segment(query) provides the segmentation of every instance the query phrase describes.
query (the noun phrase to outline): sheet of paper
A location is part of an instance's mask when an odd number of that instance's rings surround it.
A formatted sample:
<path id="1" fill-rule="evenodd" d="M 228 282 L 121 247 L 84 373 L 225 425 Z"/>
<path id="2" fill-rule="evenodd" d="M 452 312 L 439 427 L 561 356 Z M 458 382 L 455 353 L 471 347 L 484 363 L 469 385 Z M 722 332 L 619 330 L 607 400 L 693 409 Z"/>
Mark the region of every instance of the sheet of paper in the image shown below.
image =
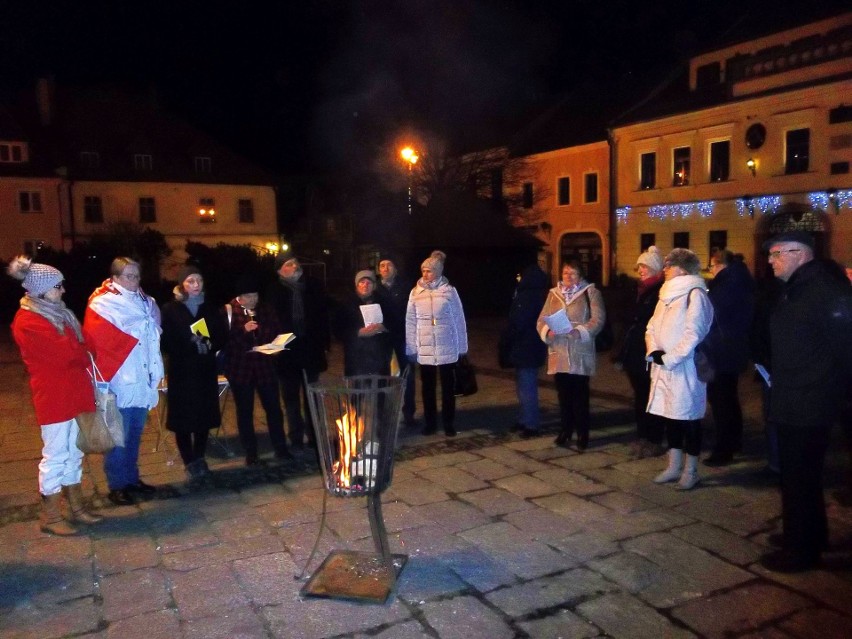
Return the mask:
<path id="1" fill-rule="evenodd" d="M 760 364 L 754 364 L 755 368 L 761 376 L 765 382 L 768 388 L 771 388 L 771 384 L 770 375 L 766 368 Z"/>
<path id="2" fill-rule="evenodd" d="M 381 308 L 379 304 L 367 304 L 365 305 L 361 305 L 360 308 L 365 325 L 366 326 L 373 324 L 378 324 L 383 322 L 383 316 Z"/>
<path id="3" fill-rule="evenodd" d="M 205 318 L 201 318 L 189 326 L 193 335 L 199 334 L 205 337 L 209 338 L 210 334 Z"/>
<path id="4" fill-rule="evenodd" d="M 554 334 L 567 334 L 574 328 L 568 317 L 564 309 L 560 309 L 554 313 L 544 318 L 544 320 L 547 325 Z"/>

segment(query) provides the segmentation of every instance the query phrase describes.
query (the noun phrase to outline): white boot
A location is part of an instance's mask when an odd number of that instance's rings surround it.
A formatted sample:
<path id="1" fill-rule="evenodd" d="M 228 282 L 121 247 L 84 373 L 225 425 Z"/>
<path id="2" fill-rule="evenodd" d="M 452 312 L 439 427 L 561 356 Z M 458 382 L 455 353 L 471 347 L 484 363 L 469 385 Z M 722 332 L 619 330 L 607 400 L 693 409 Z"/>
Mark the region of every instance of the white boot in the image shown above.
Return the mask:
<path id="1" fill-rule="evenodd" d="M 666 483 L 676 480 L 681 474 L 681 468 L 683 460 L 683 451 L 680 449 L 671 448 L 668 452 L 668 465 L 666 469 L 655 477 L 653 481 L 656 483 Z"/>
<path id="2" fill-rule="evenodd" d="M 700 480 L 698 475 L 697 468 L 698 456 L 687 455 L 685 464 L 677 486 L 675 488 L 678 490 L 691 490 Z"/>

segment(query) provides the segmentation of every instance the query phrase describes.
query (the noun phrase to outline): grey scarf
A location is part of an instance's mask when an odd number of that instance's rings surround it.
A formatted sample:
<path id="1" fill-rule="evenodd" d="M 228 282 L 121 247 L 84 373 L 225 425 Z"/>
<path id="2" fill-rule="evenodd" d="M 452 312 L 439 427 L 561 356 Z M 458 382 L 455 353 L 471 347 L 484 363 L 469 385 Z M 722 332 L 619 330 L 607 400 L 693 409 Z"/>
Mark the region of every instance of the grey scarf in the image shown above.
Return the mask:
<path id="1" fill-rule="evenodd" d="M 66 324 L 73 329 L 79 342 L 84 343 L 80 324 L 75 315 L 68 309 L 63 301 L 53 302 L 27 294 L 20 301 L 20 307 L 25 310 L 38 314 L 48 320 L 57 330 L 60 334 L 64 334 L 64 328 Z"/>
<path id="2" fill-rule="evenodd" d="M 304 299 L 305 283 L 300 277 L 301 271 L 298 275 L 291 278 L 280 277 L 279 279 L 282 285 L 292 291 L 292 309 L 293 331 L 298 336 L 304 335 L 306 329 Z"/>

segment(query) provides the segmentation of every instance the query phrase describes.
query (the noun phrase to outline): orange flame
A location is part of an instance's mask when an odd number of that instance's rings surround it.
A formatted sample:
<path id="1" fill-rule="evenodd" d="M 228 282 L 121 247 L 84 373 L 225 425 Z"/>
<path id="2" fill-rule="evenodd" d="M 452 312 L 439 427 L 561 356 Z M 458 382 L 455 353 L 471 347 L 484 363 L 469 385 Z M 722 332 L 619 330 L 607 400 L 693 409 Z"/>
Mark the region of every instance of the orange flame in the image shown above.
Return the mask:
<path id="1" fill-rule="evenodd" d="M 347 406 L 346 410 L 341 419 L 335 420 L 338 429 L 339 447 L 339 460 L 333 464 L 332 469 L 337 476 L 339 485 L 345 487 L 351 487 L 351 466 L 352 458 L 358 454 L 358 445 L 363 437 L 365 426 L 363 418 L 359 417 L 352 406 Z"/>

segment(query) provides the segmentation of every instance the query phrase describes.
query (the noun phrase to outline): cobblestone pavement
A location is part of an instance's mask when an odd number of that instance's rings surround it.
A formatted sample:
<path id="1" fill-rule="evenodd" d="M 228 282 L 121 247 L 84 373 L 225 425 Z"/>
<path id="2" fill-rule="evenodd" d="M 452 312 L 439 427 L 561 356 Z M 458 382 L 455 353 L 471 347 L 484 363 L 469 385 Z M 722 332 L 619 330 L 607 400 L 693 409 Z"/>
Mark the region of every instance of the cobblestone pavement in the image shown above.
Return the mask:
<path id="1" fill-rule="evenodd" d="M 584 454 L 552 446 L 557 401 L 551 383 L 542 375 L 541 398 L 545 427 L 541 437 L 524 440 L 507 431 L 516 418 L 512 374 L 497 369 L 492 352 L 499 323 L 481 323 L 472 332 L 472 360 L 480 366 L 478 394 L 458 401 L 458 437 L 451 439 L 402 430 L 393 481 L 382 500 L 392 550 L 409 556 L 395 591 L 384 605 L 301 598 L 299 579 L 318 534 L 324 493 L 312 458 L 257 470 L 243 467 L 231 405 L 226 404 L 223 430 L 209 448 L 213 479 L 199 488 L 187 486 L 169 434 L 158 443 L 156 412 L 145 431 L 141 461 L 144 480 L 161 488 L 153 498 L 130 507 L 115 507 L 104 500 L 106 489 L 99 456 L 87 457 L 83 490 L 106 519 L 73 539 L 42 535 L 37 526 L 37 465 L 40 443 L 23 370 L 6 332 L 0 332 L 0 638 L 332 638 L 408 638 L 705 637 L 848 637 L 852 620 L 852 509 L 844 499 L 848 462 L 841 437 L 832 448 L 827 472 L 831 546 L 823 569 L 795 576 L 774 575 L 754 563 L 767 549 L 767 535 L 779 529 L 779 494 L 772 478 L 763 474 L 758 385 L 745 376 L 741 383 L 748 420 L 746 453 L 732 467 L 702 470 L 701 485 L 683 493 L 649 481 L 663 465 L 662 459 L 630 460 L 627 452 L 632 430 L 627 381 L 601 357 L 599 375 L 593 380 L 593 431 L 590 449 Z M 306 575 L 333 549 L 372 550 L 364 499 L 329 499 L 319 550 Z M 259 410 L 258 433 L 266 428 Z"/>

